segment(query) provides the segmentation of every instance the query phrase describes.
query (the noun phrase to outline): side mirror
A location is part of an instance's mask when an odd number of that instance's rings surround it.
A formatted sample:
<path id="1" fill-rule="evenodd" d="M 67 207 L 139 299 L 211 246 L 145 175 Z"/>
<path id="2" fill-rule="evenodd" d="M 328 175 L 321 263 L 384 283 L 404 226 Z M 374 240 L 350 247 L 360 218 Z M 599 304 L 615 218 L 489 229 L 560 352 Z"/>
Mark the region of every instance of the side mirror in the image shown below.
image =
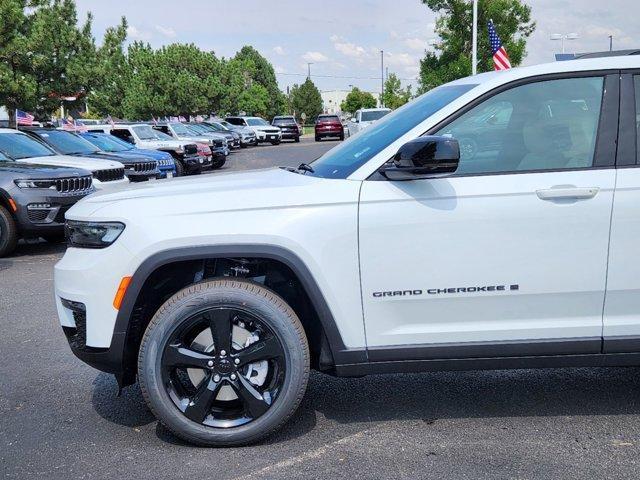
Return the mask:
<path id="1" fill-rule="evenodd" d="M 410 180 L 424 178 L 432 178 L 453 173 L 457 170 L 460 157 L 460 151 L 458 142 L 455 138 L 440 136 L 424 136 L 413 140 L 402 146 L 394 157 L 393 164 L 384 166 L 381 173 L 390 180 Z"/>
<path id="2" fill-rule="evenodd" d="M 357 123 L 357 121 L 356 117 L 353 117 L 349 120 L 353 123 Z"/>

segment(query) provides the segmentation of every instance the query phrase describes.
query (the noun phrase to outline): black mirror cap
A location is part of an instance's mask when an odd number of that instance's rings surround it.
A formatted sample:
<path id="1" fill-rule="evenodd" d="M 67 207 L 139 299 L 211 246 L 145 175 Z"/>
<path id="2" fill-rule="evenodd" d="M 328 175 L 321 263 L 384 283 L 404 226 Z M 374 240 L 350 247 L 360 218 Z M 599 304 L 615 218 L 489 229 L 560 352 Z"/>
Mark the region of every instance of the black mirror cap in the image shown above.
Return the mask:
<path id="1" fill-rule="evenodd" d="M 394 157 L 392 166 L 385 168 L 383 172 L 387 178 L 400 180 L 420 178 L 426 178 L 453 173 L 457 170 L 460 158 L 460 148 L 457 140 L 451 137 L 437 136 L 423 136 L 415 139 L 403 145 Z"/>

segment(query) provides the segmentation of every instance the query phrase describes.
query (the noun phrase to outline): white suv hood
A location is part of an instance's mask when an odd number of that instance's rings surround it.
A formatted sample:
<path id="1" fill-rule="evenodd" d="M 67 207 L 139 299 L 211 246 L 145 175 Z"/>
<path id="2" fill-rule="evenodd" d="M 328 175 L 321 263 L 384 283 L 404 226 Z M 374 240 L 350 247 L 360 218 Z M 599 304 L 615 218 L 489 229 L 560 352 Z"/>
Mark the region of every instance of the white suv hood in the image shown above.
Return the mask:
<path id="1" fill-rule="evenodd" d="M 148 182 L 130 185 L 126 190 L 93 194 L 77 204 L 67 213 L 67 217 L 79 220 L 102 219 L 143 222 L 170 221 L 172 216 L 191 216 L 195 222 L 198 215 L 219 212 L 237 212 L 270 209 L 276 210 L 298 208 L 314 205 L 342 203 L 347 197 L 349 202 L 357 202 L 359 182 L 347 180 L 332 180 L 303 175 L 277 168 L 242 172 L 234 172 L 194 177 L 183 177 L 161 182 Z"/>
<path id="2" fill-rule="evenodd" d="M 53 156 L 46 156 L 16 160 L 21 163 L 61 166 L 84 169 L 90 171 L 124 168 L 123 164 L 119 162 L 111 160 L 106 160 L 83 157 L 60 155 L 55 155 Z"/>

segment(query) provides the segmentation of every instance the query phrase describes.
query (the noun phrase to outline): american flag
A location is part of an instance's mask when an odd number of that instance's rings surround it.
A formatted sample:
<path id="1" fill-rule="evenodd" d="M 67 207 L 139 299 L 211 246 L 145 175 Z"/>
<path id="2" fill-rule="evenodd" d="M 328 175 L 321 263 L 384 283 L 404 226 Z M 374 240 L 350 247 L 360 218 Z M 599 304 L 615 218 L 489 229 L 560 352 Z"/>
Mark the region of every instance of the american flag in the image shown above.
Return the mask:
<path id="1" fill-rule="evenodd" d="M 35 118 L 34 116 L 26 112 L 20 110 L 16 110 L 16 115 L 17 125 L 29 126 L 33 125 L 33 122 Z"/>
<path id="2" fill-rule="evenodd" d="M 64 130 L 70 131 L 74 131 L 75 129 L 74 122 L 73 122 L 70 120 L 65 118 L 61 118 L 61 123 L 63 131 Z"/>
<path id="3" fill-rule="evenodd" d="M 492 21 L 489 21 L 488 24 L 489 34 L 489 38 L 493 55 L 494 67 L 495 70 L 506 70 L 511 68 L 510 60 L 504 47 L 496 31 Z"/>

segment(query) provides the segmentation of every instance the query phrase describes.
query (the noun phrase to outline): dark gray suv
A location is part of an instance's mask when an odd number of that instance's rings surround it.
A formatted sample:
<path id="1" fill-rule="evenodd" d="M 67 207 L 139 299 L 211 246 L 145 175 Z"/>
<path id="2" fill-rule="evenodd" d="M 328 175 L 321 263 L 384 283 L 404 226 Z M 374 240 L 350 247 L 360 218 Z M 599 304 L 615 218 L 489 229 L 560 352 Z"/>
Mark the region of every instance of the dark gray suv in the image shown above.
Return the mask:
<path id="1" fill-rule="evenodd" d="M 12 252 L 19 238 L 34 238 L 41 237 L 48 241 L 61 241 L 64 237 L 65 212 L 78 201 L 94 191 L 91 172 L 73 168 L 17 163 L 0 153 L 0 258 Z"/>

